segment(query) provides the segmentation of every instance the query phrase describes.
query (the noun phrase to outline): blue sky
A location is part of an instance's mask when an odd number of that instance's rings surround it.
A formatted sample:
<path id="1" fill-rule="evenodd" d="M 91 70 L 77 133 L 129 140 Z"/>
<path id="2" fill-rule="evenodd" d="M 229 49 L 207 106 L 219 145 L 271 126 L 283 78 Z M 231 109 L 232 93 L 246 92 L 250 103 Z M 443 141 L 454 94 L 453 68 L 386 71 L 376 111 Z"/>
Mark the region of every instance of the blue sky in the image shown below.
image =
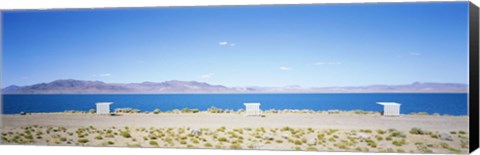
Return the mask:
<path id="1" fill-rule="evenodd" d="M 415 82 L 442 82 L 467 83 L 468 69 L 468 2 L 444 3 L 337 4 L 317 5 L 239 6 L 217 7 L 185 7 L 117 9 L 27 11 L 3 11 L 3 36 L 2 85 L 26 85 L 62 79 L 97 80 L 108 82 L 119 82 L 123 83 L 148 81 L 159 82 L 170 80 L 191 80 L 231 86 L 278 86 L 297 85 L 309 87 L 336 86 L 355 86 L 377 84 L 405 84 Z"/>

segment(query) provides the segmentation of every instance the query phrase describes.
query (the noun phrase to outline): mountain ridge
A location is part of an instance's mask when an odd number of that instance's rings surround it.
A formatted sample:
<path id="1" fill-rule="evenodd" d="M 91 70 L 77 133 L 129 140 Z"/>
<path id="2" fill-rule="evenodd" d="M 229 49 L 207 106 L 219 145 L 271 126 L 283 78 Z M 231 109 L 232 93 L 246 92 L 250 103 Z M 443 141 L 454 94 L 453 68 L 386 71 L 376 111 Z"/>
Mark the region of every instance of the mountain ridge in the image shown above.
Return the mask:
<path id="1" fill-rule="evenodd" d="M 382 84 L 363 86 L 333 87 L 302 87 L 298 85 L 281 87 L 262 87 L 258 86 L 244 87 L 229 87 L 221 85 L 213 85 L 205 82 L 191 81 L 185 81 L 173 80 L 161 82 L 122 83 L 107 83 L 100 81 L 94 81 L 67 79 L 61 79 L 46 83 L 40 83 L 32 85 L 24 86 L 11 85 L 2 89 L 2 93 L 7 94 L 149 94 L 184 93 L 404 93 L 412 92 L 419 93 L 463 93 L 468 92 L 468 84 L 451 83 L 415 82 L 410 84 L 398 85 L 380 85 Z"/>

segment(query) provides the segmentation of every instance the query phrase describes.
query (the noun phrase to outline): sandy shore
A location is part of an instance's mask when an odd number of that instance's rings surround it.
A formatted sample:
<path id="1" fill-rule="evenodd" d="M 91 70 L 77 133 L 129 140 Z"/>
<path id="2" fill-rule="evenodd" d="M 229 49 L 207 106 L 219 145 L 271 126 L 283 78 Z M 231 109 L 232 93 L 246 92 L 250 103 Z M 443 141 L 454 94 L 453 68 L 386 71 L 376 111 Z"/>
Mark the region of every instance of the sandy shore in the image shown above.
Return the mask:
<path id="1" fill-rule="evenodd" d="M 294 127 L 300 127 L 348 129 L 384 129 L 393 128 L 399 130 L 409 130 L 414 127 L 417 127 L 429 130 L 441 131 L 464 130 L 468 131 L 468 117 L 438 116 L 424 116 L 406 115 L 398 117 L 390 117 L 363 115 L 345 114 L 267 114 L 266 117 L 249 117 L 239 114 L 211 114 L 207 113 L 189 114 L 124 114 L 117 116 L 104 116 L 92 114 L 63 114 L 35 114 L 22 116 L 20 115 L 3 115 L 3 126 L 8 127 L 16 127 L 32 125 L 74 127 L 84 127 L 92 125 L 98 127 L 126 126 L 137 127 L 182 127 L 207 128 L 224 126 L 231 127 L 283 127 L 287 126 Z"/>
<path id="2" fill-rule="evenodd" d="M 219 114 L 205 113 L 185 114 L 164 113 L 156 114 L 122 114 L 118 116 L 104 116 L 93 114 L 50 113 L 42 114 L 16 115 L 3 115 L 2 137 L 3 143 L 13 144 L 104 146 L 156 147 L 203 148 L 234 149 L 258 149 L 328 151 L 410 152 L 437 153 L 468 153 L 468 124 L 469 120 L 467 116 L 435 116 L 403 115 L 399 117 L 385 117 L 378 115 L 367 115 L 347 113 L 334 114 L 318 113 L 296 114 L 265 114 L 265 117 L 248 117 L 241 114 Z"/>

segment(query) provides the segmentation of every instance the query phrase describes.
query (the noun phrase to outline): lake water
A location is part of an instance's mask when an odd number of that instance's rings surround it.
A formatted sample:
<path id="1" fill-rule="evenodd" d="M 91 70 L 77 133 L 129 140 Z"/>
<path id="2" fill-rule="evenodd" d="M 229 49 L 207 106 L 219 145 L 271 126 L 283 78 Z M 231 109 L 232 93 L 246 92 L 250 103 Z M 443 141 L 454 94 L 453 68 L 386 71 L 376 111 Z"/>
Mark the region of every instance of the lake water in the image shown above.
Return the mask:
<path id="1" fill-rule="evenodd" d="M 236 110 L 244 108 L 243 102 L 261 102 L 261 110 L 274 109 L 298 109 L 325 110 L 354 110 L 359 109 L 367 111 L 382 111 L 383 107 L 375 103 L 378 102 L 396 102 L 401 103 L 401 114 L 407 114 L 413 112 L 422 112 L 455 115 L 466 115 L 468 110 L 468 105 L 467 94 L 461 93 L 442 94 L 436 93 L 428 94 L 422 93 L 418 94 L 402 93 L 397 93 L 345 94 L 340 94 L 159 94 L 135 94 L 127 95 L 123 94 L 107 95 L 103 94 L 95 95 L 3 95 L 3 113 L 8 114 L 16 114 L 20 112 L 62 112 L 66 110 L 72 110 L 87 111 L 90 109 L 95 109 L 95 102 L 115 102 L 111 105 L 111 109 L 128 107 L 145 111 L 152 111 L 157 108 L 164 111 L 175 109 L 190 108 L 205 110 L 212 106 L 224 109 L 232 109 Z"/>

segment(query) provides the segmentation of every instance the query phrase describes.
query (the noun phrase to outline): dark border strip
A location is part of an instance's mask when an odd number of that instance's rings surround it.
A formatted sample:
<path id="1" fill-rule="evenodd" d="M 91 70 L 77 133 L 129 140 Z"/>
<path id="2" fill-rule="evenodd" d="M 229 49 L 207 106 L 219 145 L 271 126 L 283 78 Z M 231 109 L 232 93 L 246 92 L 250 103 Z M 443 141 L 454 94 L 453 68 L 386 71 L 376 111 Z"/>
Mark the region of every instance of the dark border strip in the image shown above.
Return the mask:
<path id="1" fill-rule="evenodd" d="M 479 104 L 479 8 L 474 4 L 470 1 L 469 8 L 469 117 L 470 121 L 469 124 L 470 142 L 469 149 L 471 153 L 479 147 L 479 140 L 480 139 L 479 132 L 480 134 L 479 126 L 480 120 L 479 109 L 480 111 Z"/>

